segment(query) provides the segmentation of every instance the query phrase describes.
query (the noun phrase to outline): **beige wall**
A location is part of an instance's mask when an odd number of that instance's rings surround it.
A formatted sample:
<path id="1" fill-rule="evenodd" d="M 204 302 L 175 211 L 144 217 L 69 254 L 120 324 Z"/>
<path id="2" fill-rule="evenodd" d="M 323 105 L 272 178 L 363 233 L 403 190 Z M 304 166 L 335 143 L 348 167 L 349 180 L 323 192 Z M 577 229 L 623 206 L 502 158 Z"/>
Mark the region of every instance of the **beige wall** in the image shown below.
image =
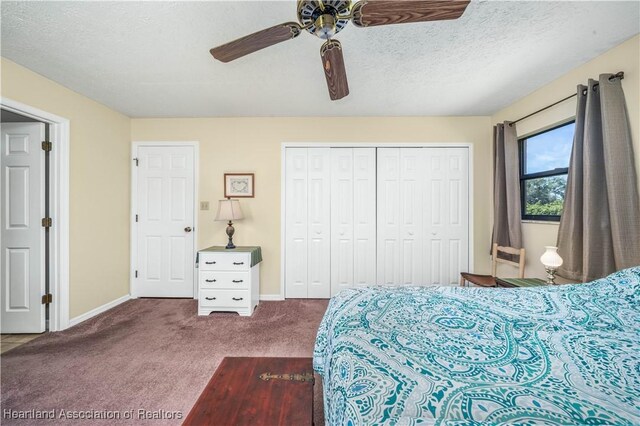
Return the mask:
<path id="1" fill-rule="evenodd" d="M 132 141 L 181 141 L 196 140 L 200 142 L 200 201 L 210 201 L 210 211 L 200 211 L 198 236 L 200 248 L 226 243 L 225 224 L 214 221 L 217 200 L 223 197 L 223 172 L 255 172 L 255 198 L 241 200 L 247 219 L 237 223 L 234 241 L 238 245 L 262 245 L 264 261 L 261 267 L 261 294 L 276 294 L 280 292 L 281 144 L 285 142 L 347 142 L 351 143 L 380 142 L 465 142 L 474 144 L 474 247 L 476 271 L 487 272 L 490 231 L 489 222 L 491 195 L 491 173 L 487 165 L 491 159 L 491 124 L 488 117 L 463 117 L 387 118 L 374 117 L 370 118 L 213 118 L 191 119 L 132 119 Z"/>
<path id="2" fill-rule="evenodd" d="M 10 61 L 2 58 L 1 63 L 1 96 L 8 98 L 65 118 L 70 121 L 70 319 L 129 293 L 129 263 L 130 155 L 130 122 L 129 118 Z"/>
<path id="3" fill-rule="evenodd" d="M 575 92 L 577 84 L 586 84 L 589 78 L 597 79 L 599 74 L 625 71 L 625 77 L 622 83 L 627 105 L 634 145 L 636 170 L 640 179 L 640 143 L 638 138 L 640 129 L 640 36 L 636 36 L 600 56 L 575 69 L 492 116 L 490 121 L 494 124 L 506 120 L 515 120 Z M 527 255 L 526 275 L 531 276 L 544 277 L 544 269 L 539 261 L 546 245 L 556 245 L 558 224 L 523 223 L 523 237 Z M 574 98 L 517 124 L 518 135 L 526 135 L 575 116 L 576 100 Z"/>

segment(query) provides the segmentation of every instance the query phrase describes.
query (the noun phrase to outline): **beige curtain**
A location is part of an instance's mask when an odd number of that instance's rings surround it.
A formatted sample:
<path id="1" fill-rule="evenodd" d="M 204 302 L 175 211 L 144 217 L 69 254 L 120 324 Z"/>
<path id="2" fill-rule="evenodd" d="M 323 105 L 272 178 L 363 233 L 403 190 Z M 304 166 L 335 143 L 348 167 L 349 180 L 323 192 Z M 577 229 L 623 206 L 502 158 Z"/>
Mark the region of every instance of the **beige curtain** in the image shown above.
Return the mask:
<path id="1" fill-rule="evenodd" d="M 515 123 L 505 122 L 494 126 L 494 223 L 492 239 L 492 243 L 496 243 L 502 246 L 508 246 L 518 248 L 522 248 L 521 215 L 518 144 Z"/>
<path id="2" fill-rule="evenodd" d="M 558 252 L 564 260 L 563 266 L 559 269 L 558 274 L 569 279 L 584 282 L 603 277 L 615 271 L 640 264 L 640 206 L 632 143 L 625 101 L 620 79 L 614 77 L 610 74 L 601 74 L 598 82 L 589 79 L 588 86 L 578 85 L 575 136 L 569 167 L 568 181 L 558 237 Z"/>

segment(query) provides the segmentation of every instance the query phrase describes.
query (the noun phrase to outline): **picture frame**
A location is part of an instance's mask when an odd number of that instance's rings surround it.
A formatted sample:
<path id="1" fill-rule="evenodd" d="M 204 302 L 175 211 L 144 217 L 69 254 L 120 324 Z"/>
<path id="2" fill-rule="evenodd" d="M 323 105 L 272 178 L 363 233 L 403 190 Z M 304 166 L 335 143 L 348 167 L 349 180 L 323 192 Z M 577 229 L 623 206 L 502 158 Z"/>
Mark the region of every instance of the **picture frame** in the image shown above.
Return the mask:
<path id="1" fill-rule="evenodd" d="M 254 198 L 255 192 L 254 173 L 224 173 L 224 198 Z"/>

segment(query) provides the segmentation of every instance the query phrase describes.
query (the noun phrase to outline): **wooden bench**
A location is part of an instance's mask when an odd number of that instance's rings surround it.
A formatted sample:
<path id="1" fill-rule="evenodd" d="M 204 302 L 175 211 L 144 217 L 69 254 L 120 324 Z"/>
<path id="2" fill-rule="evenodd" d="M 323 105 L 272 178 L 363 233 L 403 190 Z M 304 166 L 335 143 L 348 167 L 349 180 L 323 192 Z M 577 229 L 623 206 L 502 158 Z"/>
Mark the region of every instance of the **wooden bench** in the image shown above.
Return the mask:
<path id="1" fill-rule="evenodd" d="M 313 371 L 311 358 L 264 358 L 228 357 L 223 360 L 190 412 L 183 424 L 196 426 L 207 425 L 302 425 L 313 425 Z"/>

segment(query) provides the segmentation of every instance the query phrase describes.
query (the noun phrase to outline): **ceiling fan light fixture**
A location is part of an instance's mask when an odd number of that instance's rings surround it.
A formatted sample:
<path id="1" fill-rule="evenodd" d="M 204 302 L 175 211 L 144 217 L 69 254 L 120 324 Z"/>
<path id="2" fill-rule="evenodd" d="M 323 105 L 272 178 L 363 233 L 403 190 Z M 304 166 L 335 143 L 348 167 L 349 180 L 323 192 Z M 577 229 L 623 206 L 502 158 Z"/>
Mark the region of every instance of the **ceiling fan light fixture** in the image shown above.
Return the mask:
<path id="1" fill-rule="evenodd" d="M 315 35 L 322 39 L 328 39 L 334 36 L 337 32 L 336 22 L 333 16 L 328 14 L 323 14 L 318 17 L 315 22 Z"/>

